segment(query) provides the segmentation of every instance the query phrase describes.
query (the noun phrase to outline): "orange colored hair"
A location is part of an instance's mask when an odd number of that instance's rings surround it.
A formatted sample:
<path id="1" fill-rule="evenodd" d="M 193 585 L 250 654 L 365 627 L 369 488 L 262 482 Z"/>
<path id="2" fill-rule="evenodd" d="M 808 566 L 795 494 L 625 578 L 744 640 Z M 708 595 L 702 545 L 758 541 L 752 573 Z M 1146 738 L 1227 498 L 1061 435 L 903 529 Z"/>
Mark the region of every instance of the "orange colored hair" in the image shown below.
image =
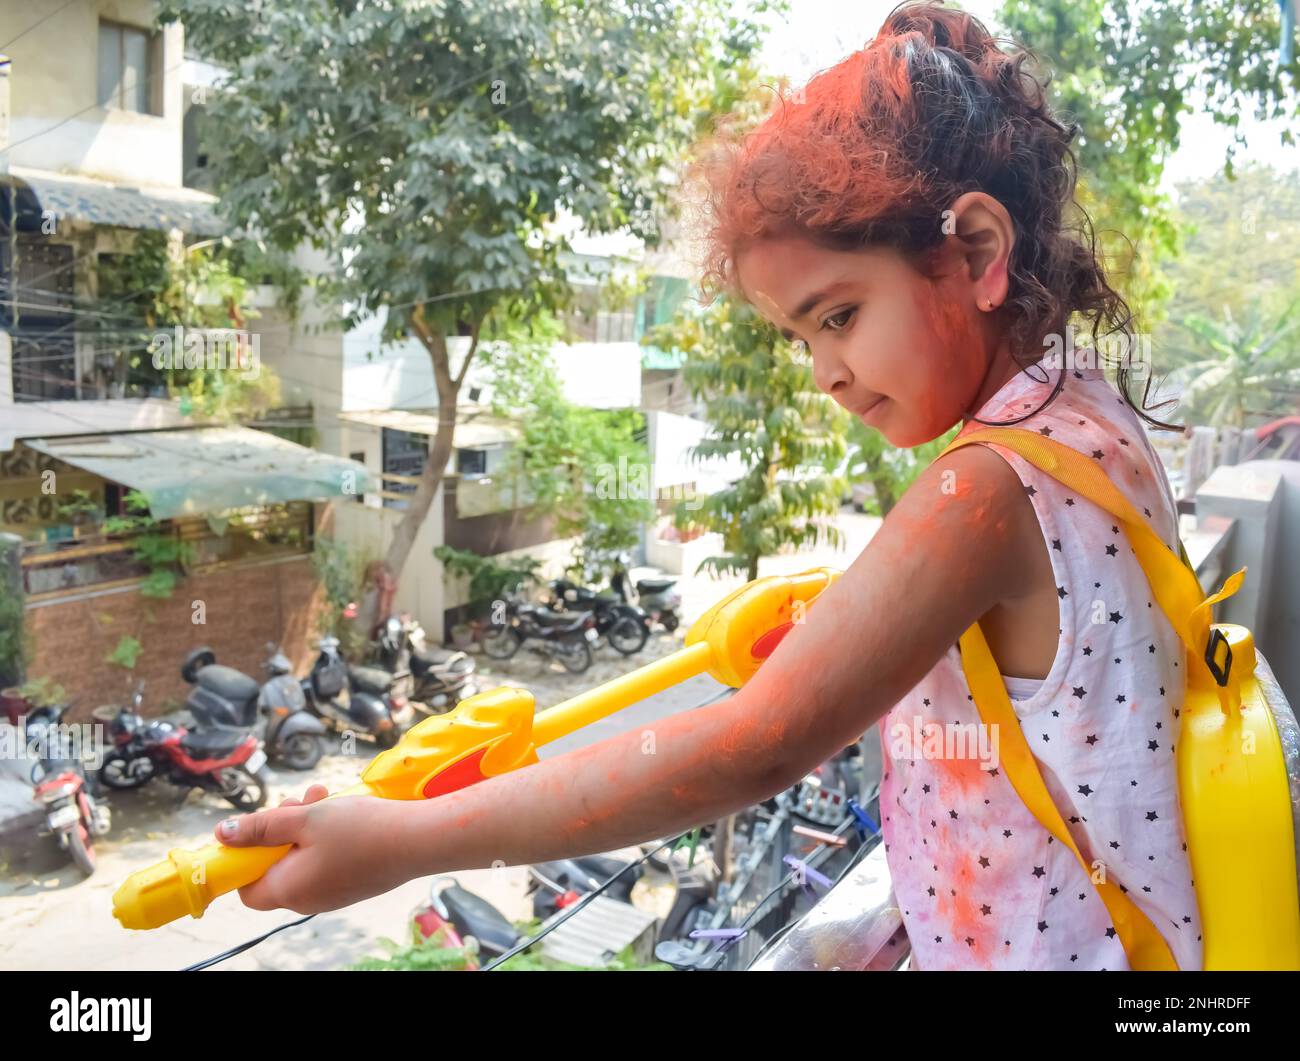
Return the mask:
<path id="1" fill-rule="evenodd" d="M 1009 264 L 1010 293 L 1002 311 L 1016 356 L 1026 365 L 1040 360 L 1046 335 L 1060 334 L 1074 312 L 1090 319 L 1093 336 L 1130 330 L 1132 316 L 1124 299 L 1110 286 L 1098 257 L 1091 222 L 1075 200 L 1076 168 L 1070 145 L 1078 128 L 1058 120 L 1047 103 L 1044 84 L 1026 67 L 1034 57 L 1022 47 L 1003 48 L 974 16 L 933 2 L 907 2 L 894 9 L 871 44 L 811 80 L 802 90 L 781 97 L 758 127 L 741 134 L 725 119 L 701 153 L 695 169 L 703 182 L 706 232 L 705 292 L 736 291 L 735 256 L 748 242 L 768 236 L 798 234 L 837 250 L 884 246 L 898 250 L 927 273 L 927 253 L 942 243 L 944 212 L 964 192 L 983 191 L 1000 201 L 1013 219 L 1016 239 Z M 1128 391 L 1121 365 L 1121 391 Z"/>

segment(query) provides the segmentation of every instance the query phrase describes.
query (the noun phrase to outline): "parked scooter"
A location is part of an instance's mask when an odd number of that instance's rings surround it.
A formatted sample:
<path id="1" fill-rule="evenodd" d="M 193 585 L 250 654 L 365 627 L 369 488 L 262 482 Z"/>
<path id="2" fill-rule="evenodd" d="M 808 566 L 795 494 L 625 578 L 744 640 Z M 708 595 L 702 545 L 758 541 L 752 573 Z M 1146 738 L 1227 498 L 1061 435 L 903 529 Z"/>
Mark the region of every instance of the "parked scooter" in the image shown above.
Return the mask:
<path id="1" fill-rule="evenodd" d="M 143 697 L 143 683 L 139 684 L 130 702 L 110 721 L 108 731 L 114 745 L 106 754 L 98 779 L 113 789 L 139 788 L 157 777 L 183 788 L 200 788 L 218 794 L 242 812 L 256 810 L 266 803 L 271 778 L 266 770 L 267 757 L 249 730 L 218 726 L 193 730 L 162 720 L 145 720 L 139 715 Z"/>
<path id="2" fill-rule="evenodd" d="M 267 645 L 271 657 L 263 665 L 268 673 L 268 680 L 260 687 L 256 681 L 237 669 L 217 664 L 215 653 L 208 647 L 197 648 L 187 656 L 181 668 L 182 677 L 194 687 L 187 698 L 186 705 L 200 728 L 220 726 L 254 729 L 262 716 L 266 719 L 262 737 L 265 748 L 273 760 L 295 770 L 312 769 L 325 752 L 325 727 L 317 717 L 307 711 L 306 697 L 299 682 L 293 677 L 291 664 L 275 645 Z"/>
<path id="3" fill-rule="evenodd" d="M 641 607 L 624 602 L 614 591 L 599 591 L 562 578 L 550 581 L 553 606 L 560 611 L 591 611 L 595 617 L 597 633 L 622 655 L 630 655 L 641 650 L 649 638 L 651 619 Z"/>
<path id="4" fill-rule="evenodd" d="M 593 855 L 533 864 L 528 867 L 529 881 L 528 890 L 533 896 L 533 912 L 536 917 L 546 919 L 559 910 L 571 905 L 624 870 L 603 894 L 612 899 L 630 903 L 632 888 L 644 873 L 640 866 L 629 869 L 629 862 L 603 855 Z"/>
<path id="5" fill-rule="evenodd" d="M 483 639 L 483 649 L 489 657 L 500 660 L 509 659 L 525 644 L 532 653 L 556 659 L 571 673 L 583 673 L 592 663 L 591 644 L 598 639 L 595 619 L 592 612 L 558 613 L 544 605 L 512 600 L 506 602 L 506 620 Z"/>
<path id="6" fill-rule="evenodd" d="M 357 732 L 371 736 L 382 748 L 392 748 L 415 719 L 415 713 L 409 699 L 394 689 L 394 674 L 384 670 L 348 664 L 340 654 L 338 638 L 328 635 L 320 639 L 318 655 L 307 678 L 302 679 L 300 685 L 306 696 L 308 708 L 329 727 L 340 732 Z"/>
<path id="7" fill-rule="evenodd" d="M 416 711 L 426 716 L 442 714 L 452 709 L 462 700 L 479 692 L 474 661 L 464 652 L 447 650 L 429 646 L 422 625 L 409 614 L 388 618 L 380 629 L 376 665 L 394 675 L 394 689 L 410 699 Z"/>
<path id="8" fill-rule="evenodd" d="M 93 837 L 106 835 L 111 827 L 111 811 L 103 800 L 93 776 L 87 777 L 81 759 L 74 756 L 59 737 L 57 729 L 68 703 L 53 707 L 41 708 L 26 717 L 26 726 L 29 740 L 34 738 L 40 742 L 43 753 L 33 765 L 30 776 L 34 787 L 34 798 L 45 806 L 47 828 L 84 876 L 92 876 L 96 864 Z"/>
<path id="9" fill-rule="evenodd" d="M 477 954 L 490 960 L 504 954 L 523 938 L 513 924 L 489 902 L 464 888 L 453 878 L 440 878 L 433 883 L 428 900 L 412 915 L 416 930 L 425 940 L 441 933 L 441 942 L 450 947 L 464 947 L 471 936 L 477 943 Z M 470 956 L 468 967 L 477 970 L 482 962 Z"/>
<path id="10" fill-rule="evenodd" d="M 673 578 L 661 578 L 639 579 L 633 584 L 624 565 L 620 564 L 611 577 L 611 588 L 623 602 L 639 606 L 648 616 L 651 622 L 658 623 L 670 633 L 676 630 L 680 622 L 681 595 L 674 588 L 678 580 Z"/>

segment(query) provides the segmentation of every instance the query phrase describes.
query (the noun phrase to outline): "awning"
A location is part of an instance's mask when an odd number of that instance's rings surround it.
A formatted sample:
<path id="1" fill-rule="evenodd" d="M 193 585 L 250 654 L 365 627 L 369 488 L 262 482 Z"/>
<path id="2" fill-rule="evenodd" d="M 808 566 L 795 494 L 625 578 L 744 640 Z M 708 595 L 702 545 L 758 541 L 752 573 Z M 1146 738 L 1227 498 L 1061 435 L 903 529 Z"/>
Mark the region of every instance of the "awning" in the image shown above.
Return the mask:
<path id="1" fill-rule="evenodd" d="M 39 227 L 42 215 L 48 211 L 58 216 L 100 225 L 140 230 L 149 229 L 166 231 L 175 228 L 194 235 L 217 236 L 227 231 L 227 226 L 215 213 L 216 197 L 192 190 L 136 187 L 16 170 L 4 179 L 5 189 L 0 192 L 0 215 L 7 219 L 9 211 L 9 183 L 15 188 L 15 212 L 19 215 L 19 230 L 26 228 L 24 220 Z"/>
<path id="2" fill-rule="evenodd" d="M 121 398 L 30 402 L 26 401 L 5 405 L 0 416 L 0 455 L 13 449 L 16 441 L 32 437 L 80 436 L 89 433 L 133 432 L 201 426 L 206 422 L 195 413 L 182 414 L 180 404 L 176 399 L 153 398 Z"/>
<path id="3" fill-rule="evenodd" d="M 460 449 L 480 448 L 511 443 L 522 437 L 519 426 L 509 421 L 477 410 L 469 411 L 461 409 L 453 438 L 453 447 Z M 437 431 L 439 419 L 436 411 L 390 410 L 339 413 L 339 420 L 433 437 Z"/>
<path id="4" fill-rule="evenodd" d="M 309 449 L 265 432 L 237 426 L 25 440 L 25 446 L 146 495 L 152 516 L 161 519 L 212 513 L 241 507 L 297 501 L 318 501 L 355 496 L 378 489 L 364 465 Z"/>

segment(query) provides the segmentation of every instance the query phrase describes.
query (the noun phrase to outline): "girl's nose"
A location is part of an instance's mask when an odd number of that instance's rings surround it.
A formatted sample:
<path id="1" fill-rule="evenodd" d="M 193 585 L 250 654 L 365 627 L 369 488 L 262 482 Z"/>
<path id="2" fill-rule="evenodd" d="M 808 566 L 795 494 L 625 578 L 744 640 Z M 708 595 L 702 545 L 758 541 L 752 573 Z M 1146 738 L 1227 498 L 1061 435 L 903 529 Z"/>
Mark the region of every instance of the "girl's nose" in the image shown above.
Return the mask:
<path id="1" fill-rule="evenodd" d="M 854 379 L 847 365 L 840 359 L 830 354 L 813 355 L 813 376 L 815 385 L 823 392 L 833 397 L 838 396 L 845 392 Z"/>

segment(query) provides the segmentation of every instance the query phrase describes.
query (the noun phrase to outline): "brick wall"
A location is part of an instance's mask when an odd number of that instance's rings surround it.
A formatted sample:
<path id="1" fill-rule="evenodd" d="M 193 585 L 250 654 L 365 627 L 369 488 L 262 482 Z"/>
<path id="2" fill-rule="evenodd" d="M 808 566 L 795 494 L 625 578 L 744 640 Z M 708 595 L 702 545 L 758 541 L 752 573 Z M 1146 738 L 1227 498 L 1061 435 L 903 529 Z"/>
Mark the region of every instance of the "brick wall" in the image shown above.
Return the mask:
<path id="1" fill-rule="evenodd" d="M 30 678 L 47 676 L 62 686 L 76 705 L 69 719 L 83 720 L 96 705 L 123 703 L 138 679 L 145 680 L 145 714 L 157 714 L 180 707 L 189 689 L 178 671 L 186 653 L 204 644 L 215 650 L 219 662 L 239 669 L 261 681 L 267 641 L 279 643 L 301 676 L 314 656 L 315 619 L 324 599 L 308 556 L 258 564 L 225 568 L 206 574 L 194 574 L 178 584 L 172 598 L 151 601 L 133 589 L 27 608 L 26 621 L 34 650 L 27 669 Z M 143 647 L 133 672 L 129 676 L 121 667 L 103 662 L 124 635 L 135 636 Z M 192 623 L 195 600 L 204 602 L 206 624 Z"/>

